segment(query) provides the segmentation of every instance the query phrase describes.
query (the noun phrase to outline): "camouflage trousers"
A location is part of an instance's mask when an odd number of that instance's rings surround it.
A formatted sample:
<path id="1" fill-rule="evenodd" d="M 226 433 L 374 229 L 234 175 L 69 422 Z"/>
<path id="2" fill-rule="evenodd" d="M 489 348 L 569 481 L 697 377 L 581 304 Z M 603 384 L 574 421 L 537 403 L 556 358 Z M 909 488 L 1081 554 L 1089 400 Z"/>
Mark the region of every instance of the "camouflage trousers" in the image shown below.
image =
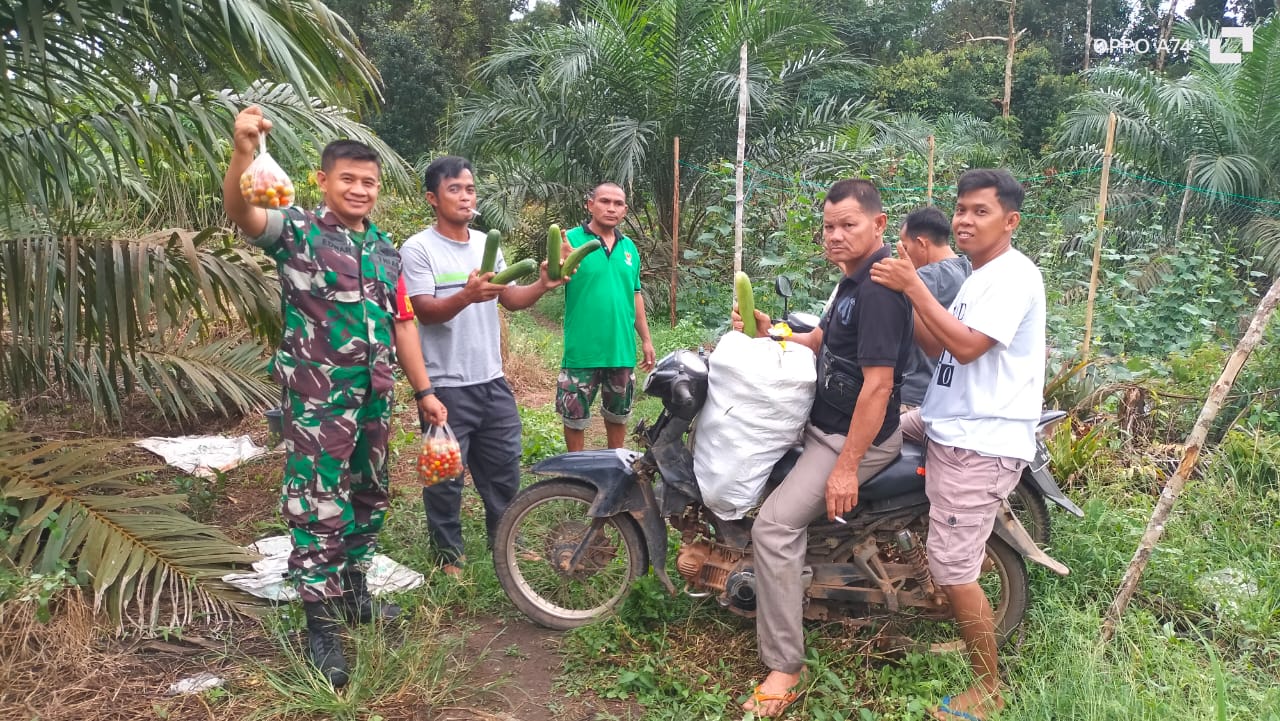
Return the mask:
<path id="1" fill-rule="evenodd" d="M 287 389 L 284 413 L 284 434 L 286 457 L 281 496 L 282 516 L 291 530 L 293 547 L 288 566 L 303 602 L 314 602 L 343 595 L 340 574 L 347 568 L 371 560 L 389 506 L 387 460 L 391 395 L 351 389 L 343 394 L 344 398 L 364 398 L 360 405 L 311 398 Z"/>

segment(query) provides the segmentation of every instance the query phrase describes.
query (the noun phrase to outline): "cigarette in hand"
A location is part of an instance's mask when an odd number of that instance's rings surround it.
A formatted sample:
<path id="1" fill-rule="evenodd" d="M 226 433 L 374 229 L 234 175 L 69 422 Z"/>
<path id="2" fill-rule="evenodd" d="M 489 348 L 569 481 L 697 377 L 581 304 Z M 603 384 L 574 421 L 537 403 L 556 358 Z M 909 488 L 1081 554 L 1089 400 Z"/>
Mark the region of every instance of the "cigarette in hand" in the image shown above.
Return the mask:
<path id="1" fill-rule="evenodd" d="M 846 524 L 847 526 L 847 521 L 841 516 L 835 516 L 834 521 L 841 524 Z"/>

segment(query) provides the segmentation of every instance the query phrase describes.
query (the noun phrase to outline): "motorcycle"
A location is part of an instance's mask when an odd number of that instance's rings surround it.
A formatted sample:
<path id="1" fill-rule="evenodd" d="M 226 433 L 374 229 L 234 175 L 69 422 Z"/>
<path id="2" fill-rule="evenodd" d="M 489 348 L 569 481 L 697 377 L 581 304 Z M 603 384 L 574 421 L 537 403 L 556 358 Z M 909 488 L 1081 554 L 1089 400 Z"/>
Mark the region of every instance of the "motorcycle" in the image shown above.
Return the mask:
<path id="1" fill-rule="evenodd" d="M 1051 520 L 1047 504 L 1051 502 L 1077 517 L 1083 518 L 1084 513 L 1060 488 L 1049 465 L 1051 460 L 1045 440 L 1052 435 L 1058 425 L 1066 419 L 1068 413 L 1058 410 L 1045 410 L 1038 421 L 1035 433 L 1036 449 L 1033 461 L 1024 468 L 1019 483 L 1007 498 L 1013 513 L 1036 543 L 1043 548 L 1049 545 L 1051 538 Z M 801 312 L 788 313 L 789 299 L 794 295 L 790 278 L 780 274 L 775 280 L 774 287 L 776 294 L 783 299 L 783 315 L 791 332 L 809 332 L 818 326 L 819 316 Z"/>
<path id="2" fill-rule="evenodd" d="M 722 521 L 701 504 L 687 435 L 706 398 L 708 367 L 702 355 L 681 349 L 659 361 L 642 389 L 662 401 L 663 409 L 651 427 L 643 422 L 635 429 L 644 451 L 622 449 L 573 452 L 546 459 L 531 469 L 545 479 L 519 492 L 503 515 L 495 536 L 494 563 L 501 586 L 517 608 L 538 624 L 560 631 L 582 626 L 608 615 L 621 604 L 635 580 L 651 570 L 670 594 L 679 593 L 668 573 L 668 525 L 680 534 L 680 543 L 674 566 L 687 594 L 713 598 L 731 613 L 754 617 L 756 596 L 749 519 Z M 806 583 L 804 617 L 811 620 L 841 620 L 854 628 L 877 624 L 903 629 L 903 634 L 882 631 L 878 638 L 894 647 L 943 651 L 962 647 L 947 596 L 932 580 L 927 561 L 928 500 L 924 488 L 923 448 L 904 443 L 900 457 L 860 487 L 858 505 L 839 522 L 820 519 L 809 526 L 804 575 Z M 1003 642 L 1020 626 L 1028 607 L 1029 583 L 1024 558 L 1064 575 L 1070 570 L 1040 549 L 1005 504 L 996 520 L 980 580 L 993 608 L 998 639 Z M 792 449 L 773 467 L 765 495 L 782 482 L 800 454 Z"/>

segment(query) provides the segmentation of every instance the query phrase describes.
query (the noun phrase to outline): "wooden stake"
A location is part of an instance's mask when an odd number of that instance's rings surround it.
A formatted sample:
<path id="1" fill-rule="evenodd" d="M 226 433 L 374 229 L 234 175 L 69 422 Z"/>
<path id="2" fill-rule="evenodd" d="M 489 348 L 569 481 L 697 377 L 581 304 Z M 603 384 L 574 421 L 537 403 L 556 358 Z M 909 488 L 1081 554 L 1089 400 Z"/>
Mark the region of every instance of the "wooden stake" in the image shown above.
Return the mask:
<path id="1" fill-rule="evenodd" d="M 1082 363 L 1089 359 L 1095 300 L 1098 282 L 1101 249 L 1104 231 L 1110 171 L 1113 154 L 1114 139 L 1117 119 L 1115 113 L 1109 113 L 1106 136 L 1096 224 L 1097 228 L 1092 263 L 1085 322 L 1085 331 L 1081 354 Z"/>
<path id="2" fill-rule="evenodd" d="M 928 166 L 927 189 L 926 199 L 928 204 L 933 204 L 934 167 L 935 149 L 935 136 L 931 134 L 927 137 L 928 151 Z"/>
<path id="3" fill-rule="evenodd" d="M 743 42 L 740 51 L 739 100 L 738 133 L 735 172 L 735 185 L 736 193 L 734 223 L 735 248 L 734 253 L 734 274 L 742 270 L 743 230 L 744 184 L 746 125 L 750 99 L 747 82 L 748 66 L 747 62 L 748 46 Z"/>
<path id="4" fill-rule="evenodd" d="M 680 138 L 676 136 L 673 143 L 673 151 L 674 157 L 673 168 L 674 172 L 673 211 L 671 238 L 671 266 L 669 295 L 670 317 L 670 323 L 673 328 L 677 323 L 676 311 L 678 274 L 680 210 Z"/>
<path id="5" fill-rule="evenodd" d="M 1164 532 L 1167 520 L 1179 495 L 1195 466 L 1211 425 L 1217 417 L 1225 397 L 1230 391 L 1241 369 L 1251 353 L 1261 340 L 1280 299 L 1280 282 L 1274 282 L 1256 310 L 1249 328 L 1239 342 L 1218 379 L 1211 388 L 1201 412 L 1187 439 L 1182 460 L 1176 472 L 1165 485 L 1150 519 L 1146 530 L 1124 575 L 1101 628 L 1100 643 L 1106 644 L 1114 637 L 1118 623 L 1134 593 L 1152 553 Z"/>

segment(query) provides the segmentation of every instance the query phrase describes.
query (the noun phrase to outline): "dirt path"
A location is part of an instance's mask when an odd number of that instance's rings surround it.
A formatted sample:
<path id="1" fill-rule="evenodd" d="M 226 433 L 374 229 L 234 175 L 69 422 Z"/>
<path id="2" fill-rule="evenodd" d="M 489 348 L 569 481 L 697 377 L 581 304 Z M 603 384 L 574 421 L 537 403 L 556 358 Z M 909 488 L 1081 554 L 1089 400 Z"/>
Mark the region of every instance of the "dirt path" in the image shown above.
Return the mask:
<path id="1" fill-rule="evenodd" d="M 495 709 L 498 719 L 505 721 L 600 721 L 620 719 L 639 719 L 643 712 L 638 706 L 626 702 L 599 698 L 590 693 L 570 698 L 552 687 L 563 663 L 560 651 L 562 634 L 539 627 L 522 619 L 505 619 L 490 617 L 473 619 L 480 625 L 466 637 L 465 652 L 468 659 L 477 659 L 468 677 L 468 685 L 475 687 L 492 687 L 481 696 L 485 709 Z M 476 709 L 451 709 L 436 717 L 437 721 L 467 721 L 495 718 L 487 715 L 473 715 Z"/>

